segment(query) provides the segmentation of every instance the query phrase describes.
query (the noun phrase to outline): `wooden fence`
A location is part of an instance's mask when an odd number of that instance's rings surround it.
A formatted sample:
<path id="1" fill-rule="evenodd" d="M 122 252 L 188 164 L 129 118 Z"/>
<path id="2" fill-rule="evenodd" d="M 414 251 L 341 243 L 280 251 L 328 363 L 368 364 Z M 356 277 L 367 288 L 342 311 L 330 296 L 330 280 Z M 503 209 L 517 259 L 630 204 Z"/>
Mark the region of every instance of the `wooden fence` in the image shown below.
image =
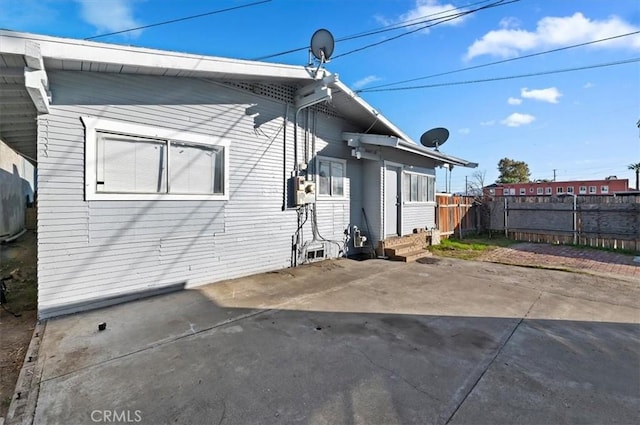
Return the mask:
<path id="1" fill-rule="evenodd" d="M 561 244 L 572 244 L 640 252 L 640 196 L 621 196 L 533 197 L 510 196 L 488 199 L 484 201 L 481 227 L 487 230 L 503 232 L 508 238 L 522 241 Z"/>
<path id="2" fill-rule="evenodd" d="M 451 236 L 462 238 L 468 233 L 479 231 L 479 221 L 478 208 L 474 201 L 474 197 L 454 196 L 446 194 L 438 194 L 436 197 L 437 204 L 436 225 L 442 237 L 447 238 Z"/>

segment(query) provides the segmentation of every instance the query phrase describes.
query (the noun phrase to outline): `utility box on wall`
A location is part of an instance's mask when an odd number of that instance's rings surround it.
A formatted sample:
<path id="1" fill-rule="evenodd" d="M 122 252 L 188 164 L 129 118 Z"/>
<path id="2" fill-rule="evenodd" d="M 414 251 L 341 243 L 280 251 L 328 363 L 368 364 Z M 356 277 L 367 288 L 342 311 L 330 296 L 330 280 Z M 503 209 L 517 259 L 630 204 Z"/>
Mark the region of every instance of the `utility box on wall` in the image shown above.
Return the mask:
<path id="1" fill-rule="evenodd" d="M 292 178 L 292 182 L 293 206 L 299 206 L 308 204 L 315 203 L 316 197 L 316 191 L 315 182 L 306 180 L 305 177 L 300 176 Z"/>

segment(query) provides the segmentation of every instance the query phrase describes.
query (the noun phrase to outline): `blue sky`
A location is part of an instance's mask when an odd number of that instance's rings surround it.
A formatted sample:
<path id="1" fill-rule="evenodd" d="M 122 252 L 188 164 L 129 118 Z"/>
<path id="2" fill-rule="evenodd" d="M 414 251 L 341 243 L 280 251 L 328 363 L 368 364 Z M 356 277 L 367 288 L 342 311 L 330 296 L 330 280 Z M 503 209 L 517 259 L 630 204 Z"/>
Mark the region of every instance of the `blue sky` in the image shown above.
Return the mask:
<path id="1" fill-rule="evenodd" d="M 635 124 L 640 118 L 640 62 L 568 72 L 469 84 L 454 83 L 513 76 L 622 61 L 640 57 L 640 35 L 622 37 L 615 40 L 391 86 L 396 87 L 435 85 L 439 86 L 395 91 L 365 91 L 374 87 L 480 65 L 633 32 L 640 31 L 640 3 L 636 0 L 524 0 L 482 11 L 409 34 L 415 26 L 336 43 L 334 58 L 326 66 L 355 90 L 362 89 L 361 96 L 417 141 L 423 132 L 434 127 L 447 127 L 451 134 L 441 151 L 479 163 L 478 170 L 486 172 L 486 184 L 498 178 L 497 163 L 503 156 L 529 163 L 533 179 L 553 178 L 554 168 L 558 180 L 600 178 L 613 175 L 635 181 L 627 164 L 640 162 L 640 135 Z M 307 46 L 314 31 L 322 27 L 330 30 L 337 39 L 414 20 L 422 16 L 442 13 L 431 18 L 452 14 L 451 9 L 477 3 L 475 7 L 491 4 L 474 0 L 275 0 L 223 13 L 96 39 L 100 41 L 210 55 L 250 59 Z M 82 38 L 252 3 L 258 0 L 0 0 L 0 28 L 74 38 Z M 304 50 L 267 60 L 300 65 L 306 64 L 309 55 Z M 465 178 L 475 171 L 456 167 L 452 173 L 452 191 L 463 191 Z M 351 50 L 379 42 L 383 44 L 340 57 Z M 438 170 L 438 189 L 444 189 L 444 170 Z"/>

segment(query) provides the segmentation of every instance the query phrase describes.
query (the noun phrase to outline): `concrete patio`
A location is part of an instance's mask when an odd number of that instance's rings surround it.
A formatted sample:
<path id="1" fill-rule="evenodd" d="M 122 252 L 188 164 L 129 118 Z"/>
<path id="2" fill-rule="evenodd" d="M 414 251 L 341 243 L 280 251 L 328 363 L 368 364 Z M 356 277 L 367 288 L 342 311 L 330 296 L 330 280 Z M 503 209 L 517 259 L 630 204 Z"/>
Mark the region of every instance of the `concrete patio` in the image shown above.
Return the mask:
<path id="1" fill-rule="evenodd" d="M 360 262 L 348 260 L 331 261 L 224 282 L 49 321 L 41 338 L 32 397 L 37 396 L 34 424 L 118 423 L 241 424 L 259 423 L 366 424 L 420 423 L 449 424 L 636 423 L 640 404 L 640 289 L 637 282 L 572 273 L 430 257 L 422 263 L 405 264 L 374 260 Z M 106 331 L 97 331 L 100 321 L 107 324 Z"/>

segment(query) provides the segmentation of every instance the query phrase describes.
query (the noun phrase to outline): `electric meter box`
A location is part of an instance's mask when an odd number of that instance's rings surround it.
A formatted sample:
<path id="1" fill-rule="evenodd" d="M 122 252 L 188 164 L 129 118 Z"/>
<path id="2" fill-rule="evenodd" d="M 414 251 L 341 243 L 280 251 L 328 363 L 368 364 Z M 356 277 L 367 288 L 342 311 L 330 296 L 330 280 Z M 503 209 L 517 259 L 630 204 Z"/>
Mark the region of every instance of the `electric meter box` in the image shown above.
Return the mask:
<path id="1" fill-rule="evenodd" d="M 291 180 L 290 190 L 291 198 L 290 197 L 291 206 L 298 206 L 315 203 L 316 197 L 316 189 L 315 182 L 307 180 L 303 177 L 293 177 Z"/>

